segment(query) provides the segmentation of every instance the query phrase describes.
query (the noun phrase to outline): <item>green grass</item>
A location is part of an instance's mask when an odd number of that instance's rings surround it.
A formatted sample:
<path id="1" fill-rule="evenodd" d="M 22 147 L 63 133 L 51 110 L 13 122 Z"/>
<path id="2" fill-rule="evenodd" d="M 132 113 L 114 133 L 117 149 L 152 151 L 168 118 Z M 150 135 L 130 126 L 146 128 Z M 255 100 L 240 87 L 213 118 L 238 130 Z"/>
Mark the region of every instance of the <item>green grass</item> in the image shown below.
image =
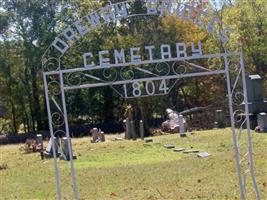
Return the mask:
<path id="1" fill-rule="evenodd" d="M 227 129 L 223 130 L 217 130 L 197 132 L 185 138 L 177 137 L 178 134 L 154 137 L 154 144 L 144 146 L 143 141 L 109 141 L 105 143 L 97 144 L 91 144 L 88 138 L 77 139 L 73 140 L 73 145 L 75 153 L 78 157 L 75 163 L 79 195 L 80 199 L 123 199 L 128 200 L 132 199 L 136 200 L 143 199 L 213 199 L 217 200 L 226 199 L 240 199 L 240 193 L 236 174 L 231 132 Z M 8 170 L 1 170 L 0 199 L 56 199 L 55 183 L 53 167 L 53 160 L 48 160 L 44 161 L 40 160 L 39 154 L 23 154 L 19 149 L 19 145 L 0 146 L 0 164 L 4 163 L 8 165 Z M 262 198 L 267 200 L 267 134 L 259 134 L 253 133 L 253 138 L 255 162 L 255 171 Z M 64 161 L 59 161 L 59 165 L 61 173 L 61 181 L 63 185 L 62 189 L 65 199 L 72 199 L 71 192 L 69 163 Z M 204 159 L 197 158 L 196 154 L 190 154 L 176 153 L 171 150 L 164 149 L 164 144 L 174 144 L 178 147 L 192 148 L 211 153 L 211 157 Z M 250 180 L 247 189 L 248 195 L 248 199 L 255 199 Z"/>

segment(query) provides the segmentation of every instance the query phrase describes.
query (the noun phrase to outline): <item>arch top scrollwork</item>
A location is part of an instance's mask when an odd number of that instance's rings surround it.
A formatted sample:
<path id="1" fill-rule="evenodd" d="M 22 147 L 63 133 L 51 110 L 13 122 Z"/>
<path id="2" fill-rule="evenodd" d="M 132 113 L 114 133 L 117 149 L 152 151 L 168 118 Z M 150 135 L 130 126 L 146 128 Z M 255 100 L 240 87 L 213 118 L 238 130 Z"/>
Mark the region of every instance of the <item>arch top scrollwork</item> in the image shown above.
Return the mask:
<path id="1" fill-rule="evenodd" d="M 230 28 L 228 27 L 220 28 L 222 23 L 220 19 L 210 13 L 202 6 L 196 3 L 182 3 L 178 0 L 129 0 L 116 3 L 112 3 L 92 12 L 85 16 L 81 17 L 75 21 L 65 29 L 56 37 L 43 56 L 43 68 L 44 72 L 53 71 L 58 71 L 60 66 L 56 67 L 48 66 L 47 61 L 54 57 L 58 62 L 64 55 L 77 41 L 81 40 L 81 38 L 106 24 L 114 23 L 118 23 L 118 21 L 137 16 L 149 16 L 153 17 L 157 16 L 161 18 L 166 15 L 171 15 L 183 20 L 191 22 L 200 28 L 206 30 L 206 32 L 212 34 L 224 43 L 228 43 Z M 145 9 L 136 9 L 136 3 L 140 4 Z M 197 13 L 194 15 L 191 13 Z"/>

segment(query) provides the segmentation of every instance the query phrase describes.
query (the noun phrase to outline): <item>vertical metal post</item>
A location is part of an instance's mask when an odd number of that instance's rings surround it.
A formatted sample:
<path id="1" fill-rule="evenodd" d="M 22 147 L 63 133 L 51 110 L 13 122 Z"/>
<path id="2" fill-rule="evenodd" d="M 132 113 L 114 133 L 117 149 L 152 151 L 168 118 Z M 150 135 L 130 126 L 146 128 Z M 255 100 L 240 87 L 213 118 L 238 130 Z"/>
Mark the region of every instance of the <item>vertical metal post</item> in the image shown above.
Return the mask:
<path id="1" fill-rule="evenodd" d="M 74 167 L 73 158 L 72 144 L 71 143 L 69 129 L 67 113 L 66 105 L 65 94 L 64 85 L 63 74 L 61 70 L 60 72 L 60 85 L 61 91 L 62 103 L 64 118 L 66 134 L 67 138 L 68 148 L 70 155 L 70 166 L 71 170 L 72 186 L 74 195 L 74 199 L 77 200 L 78 200 L 78 195 L 76 179 L 75 171 Z"/>
<path id="2" fill-rule="evenodd" d="M 226 73 L 227 85 L 228 95 L 229 107 L 231 123 L 232 131 L 232 138 L 234 146 L 235 152 L 235 156 L 237 172 L 238 177 L 239 181 L 239 184 L 241 192 L 241 199 L 244 200 L 246 199 L 245 192 L 245 190 L 242 178 L 241 171 L 240 162 L 238 146 L 237 142 L 235 126 L 234 113 L 233 109 L 232 94 L 231 84 L 230 73 L 229 65 L 228 61 L 227 56 L 224 56 L 225 67 Z"/>
<path id="3" fill-rule="evenodd" d="M 52 138 L 53 156 L 54 166 L 55 174 L 56 184 L 57 194 L 58 200 L 61 200 L 62 198 L 61 187 L 60 178 L 57 161 L 57 154 L 55 146 L 55 142 L 52 122 L 52 118 L 50 105 L 49 101 L 48 86 L 46 76 L 47 75 L 43 74 L 44 85 L 45 89 L 45 94 L 46 102 L 48 117 L 49 124 L 50 134 Z"/>
<path id="4" fill-rule="evenodd" d="M 257 200 L 260 200 L 260 193 L 257 184 L 254 172 L 254 168 L 253 153 L 253 148 L 251 138 L 250 122 L 249 113 L 248 101 L 247 92 L 246 76 L 244 62 L 243 57 L 243 53 L 241 50 L 240 61 L 241 69 L 242 73 L 243 89 L 244 98 L 245 108 L 246 121 L 247 131 L 247 139 L 248 151 L 248 155 L 250 167 L 250 172 L 253 184 L 253 185 L 256 195 Z"/>

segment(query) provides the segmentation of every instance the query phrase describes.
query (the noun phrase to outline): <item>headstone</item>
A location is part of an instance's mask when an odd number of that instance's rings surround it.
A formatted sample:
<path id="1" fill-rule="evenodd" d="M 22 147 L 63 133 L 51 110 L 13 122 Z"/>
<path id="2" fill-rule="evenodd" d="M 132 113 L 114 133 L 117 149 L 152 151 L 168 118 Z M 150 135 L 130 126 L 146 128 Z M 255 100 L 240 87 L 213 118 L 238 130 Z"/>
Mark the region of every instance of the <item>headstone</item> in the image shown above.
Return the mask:
<path id="1" fill-rule="evenodd" d="M 142 120 L 140 120 L 140 126 L 139 124 L 140 130 L 140 136 L 143 141 L 144 139 L 144 124 Z"/>
<path id="2" fill-rule="evenodd" d="M 105 142 L 105 135 L 103 131 L 100 131 L 99 135 L 99 139 L 97 139 L 101 142 Z"/>
<path id="3" fill-rule="evenodd" d="M 39 133 L 36 137 L 36 150 L 38 151 L 42 151 L 43 149 L 43 136 L 40 134 Z"/>
<path id="4" fill-rule="evenodd" d="M 216 110 L 215 113 L 215 128 L 225 128 L 225 122 L 224 124 L 225 119 L 224 118 L 224 114 L 222 110 Z"/>
<path id="5" fill-rule="evenodd" d="M 202 152 L 196 155 L 199 157 L 202 158 L 210 157 L 208 156 L 212 155 L 206 152 Z"/>
<path id="6" fill-rule="evenodd" d="M 183 153 L 187 154 L 192 153 L 199 153 L 199 150 L 185 150 L 187 151 L 183 151 Z"/>
<path id="7" fill-rule="evenodd" d="M 64 156 L 62 156 L 66 158 L 66 160 L 69 160 L 71 155 L 73 154 L 69 151 L 68 144 L 68 138 L 67 137 L 63 137 L 61 140 L 62 150 L 62 154 L 63 152 Z"/>
<path id="8" fill-rule="evenodd" d="M 136 140 L 137 137 L 135 129 L 135 124 L 133 120 L 130 122 L 130 126 L 131 138 L 134 140 Z"/>
<path id="9" fill-rule="evenodd" d="M 123 141 L 123 138 L 119 137 L 116 137 L 112 140 L 117 141 Z"/>
<path id="10" fill-rule="evenodd" d="M 185 148 L 176 148 L 172 151 L 176 152 L 180 152 L 185 151 Z"/>
<path id="11" fill-rule="evenodd" d="M 98 136 L 98 129 L 97 128 L 93 128 L 93 130 L 92 128 L 90 132 L 92 136 L 92 138 L 91 142 L 93 143 L 97 142 Z"/>
<path id="12" fill-rule="evenodd" d="M 183 117 L 183 115 L 179 115 L 179 127 L 180 137 L 185 137 L 186 136 L 185 129 L 185 125 L 184 121 L 185 121 Z"/>
<path id="13" fill-rule="evenodd" d="M 37 134 L 36 139 L 37 145 L 39 145 L 39 144 L 43 146 L 43 136 L 41 134 Z"/>
<path id="14" fill-rule="evenodd" d="M 133 109 L 130 103 L 129 105 L 127 105 L 124 115 L 125 119 L 126 119 L 125 124 L 126 130 L 125 135 L 125 139 L 129 139 L 133 138 L 131 130 L 131 122 L 133 119 Z"/>
<path id="15" fill-rule="evenodd" d="M 261 132 L 267 132 L 267 114 L 265 113 L 259 113 L 257 117 L 257 120 L 260 133 Z"/>
<path id="16" fill-rule="evenodd" d="M 126 130 L 125 135 L 125 139 L 131 139 L 131 127 L 129 118 L 126 118 L 125 123 Z"/>
<path id="17" fill-rule="evenodd" d="M 248 101 L 251 102 L 262 102 L 263 100 L 263 81 L 260 75 L 256 74 L 257 75 L 251 75 L 247 77 L 247 83 Z"/>
<path id="18" fill-rule="evenodd" d="M 175 148 L 175 145 L 171 144 L 167 144 L 163 146 L 166 148 L 169 149 Z"/>
<path id="19" fill-rule="evenodd" d="M 261 112 L 267 112 L 267 101 L 264 100 L 263 95 L 263 79 L 258 75 L 251 75 L 246 77 L 247 88 L 247 92 L 248 102 L 249 112 L 252 113 L 257 114 Z"/>

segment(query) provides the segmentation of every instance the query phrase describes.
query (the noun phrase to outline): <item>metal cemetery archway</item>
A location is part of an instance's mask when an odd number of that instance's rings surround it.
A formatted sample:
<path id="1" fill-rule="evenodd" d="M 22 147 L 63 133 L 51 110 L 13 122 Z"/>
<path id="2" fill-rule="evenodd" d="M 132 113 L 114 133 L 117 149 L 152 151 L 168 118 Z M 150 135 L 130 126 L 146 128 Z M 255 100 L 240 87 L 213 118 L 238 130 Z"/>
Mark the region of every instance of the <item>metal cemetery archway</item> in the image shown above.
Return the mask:
<path id="1" fill-rule="evenodd" d="M 247 186 L 247 178 L 251 178 L 254 191 L 257 199 L 260 199 L 260 195 L 254 175 L 254 168 L 249 115 L 244 63 L 242 53 L 236 52 L 233 53 L 227 52 L 211 54 L 204 54 L 201 42 L 197 44 L 193 43 L 187 44 L 183 42 L 172 44 L 162 44 L 159 48 L 153 45 L 142 47 L 134 47 L 127 50 L 123 49 L 107 50 L 99 51 L 97 56 L 90 52 L 84 53 L 83 56 L 84 66 L 79 68 L 69 69 L 63 69 L 61 61 L 66 51 L 77 41 L 83 36 L 95 29 L 100 27 L 104 24 L 113 23 L 117 23 L 121 20 L 132 17 L 141 16 L 155 16 L 174 15 L 184 20 L 190 21 L 200 27 L 205 28 L 207 32 L 212 33 L 224 43 L 227 43 L 229 27 L 219 31 L 216 27 L 222 23 L 217 17 L 209 16 L 208 12 L 196 5 L 178 3 L 172 0 L 132 0 L 108 5 L 92 13 L 79 19 L 63 31 L 54 41 L 43 56 L 43 75 L 50 131 L 52 139 L 55 176 L 58 199 L 64 198 L 61 188 L 63 183 L 60 178 L 60 171 L 55 150 L 55 143 L 54 136 L 59 133 L 65 135 L 68 140 L 68 146 L 69 152 L 72 152 L 72 145 L 70 139 L 67 111 L 65 97 L 65 92 L 76 89 L 110 86 L 124 98 L 133 98 L 168 94 L 174 85 L 169 80 L 178 80 L 182 78 L 218 75 L 224 75 L 226 78 L 229 104 L 230 117 L 232 129 L 232 139 L 234 144 L 236 165 L 241 194 L 241 199 L 246 199 Z M 75 171 L 72 156 L 70 156 L 70 160 L 71 186 L 74 199 L 78 199 L 78 194 Z M 214 66 L 203 66 L 199 63 L 203 60 L 216 60 L 222 65 Z M 140 13 L 136 13 L 133 7 L 136 2 L 140 3 L 145 9 Z M 243 144 L 241 142 L 242 130 L 246 130 L 246 135 L 247 143 Z M 155 57 L 153 53 L 156 48 L 160 53 L 160 57 Z M 99 63 L 94 63 L 95 57 L 99 57 Z M 146 55 L 141 56 L 141 49 Z M 109 59 L 111 53 L 114 60 Z M 198 13 L 193 17 L 192 12 Z M 68 184 L 65 180 L 63 184 Z"/>

